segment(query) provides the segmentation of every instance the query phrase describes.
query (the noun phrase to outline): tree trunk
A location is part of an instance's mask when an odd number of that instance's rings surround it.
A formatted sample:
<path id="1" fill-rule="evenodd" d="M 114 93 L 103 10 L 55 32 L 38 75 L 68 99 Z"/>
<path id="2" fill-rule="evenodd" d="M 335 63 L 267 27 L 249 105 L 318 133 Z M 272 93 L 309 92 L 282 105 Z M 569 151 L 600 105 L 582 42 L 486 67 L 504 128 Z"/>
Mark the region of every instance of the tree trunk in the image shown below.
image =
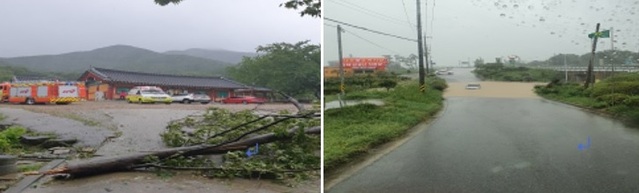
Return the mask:
<path id="1" fill-rule="evenodd" d="M 70 163 L 63 167 L 50 170 L 44 173 L 49 175 L 54 174 L 68 174 L 72 176 L 85 176 L 133 169 L 134 164 L 135 165 L 145 164 L 144 159 L 148 156 L 156 156 L 161 159 L 176 155 L 182 155 L 187 156 L 209 154 L 223 154 L 229 151 L 241 150 L 245 150 L 257 143 L 264 144 L 282 140 L 290 139 L 290 137 L 280 137 L 274 133 L 269 133 L 222 145 L 216 145 L 206 144 L 193 146 L 172 148 L 153 152 L 138 153 L 129 155 L 119 156 L 94 158 L 76 163 Z M 310 134 L 320 134 L 322 129 L 318 126 L 305 129 L 305 133 Z M 295 128 L 287 130 L 289 134 L 293 134 L 298 130 Z"/>

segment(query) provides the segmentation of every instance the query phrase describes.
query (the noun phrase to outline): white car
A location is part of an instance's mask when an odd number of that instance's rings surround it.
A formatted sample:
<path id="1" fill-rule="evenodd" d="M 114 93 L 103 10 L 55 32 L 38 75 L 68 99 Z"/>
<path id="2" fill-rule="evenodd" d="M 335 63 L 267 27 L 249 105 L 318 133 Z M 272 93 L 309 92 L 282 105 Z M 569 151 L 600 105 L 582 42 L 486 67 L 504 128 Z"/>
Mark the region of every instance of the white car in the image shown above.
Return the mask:
<path id="1" fill-rule="evenodd" d="M 451 71 L 436 71 L 436 74 L 439 75 L 453 75 L 453 72 Z"/>
<path id="2" fill-rule="evenodd" d="M 203 104 L 207 104 L 211 102 L 211 98 L 207 95 L 203 94 L 185 93 L 183 94 L 176 94 L 172 96 L 171 97 L 173 102 L 178 102 L 186 104 L 189 104 L 193 102 L 198 102 Z"/>
<path id="3" fill-rule="evenodd" d="M 477 90 L 481 89 L 481 85 L 479 84 L 474 83 L 472 84 L 468 84 L 466 87 L 467 90 Z"/>

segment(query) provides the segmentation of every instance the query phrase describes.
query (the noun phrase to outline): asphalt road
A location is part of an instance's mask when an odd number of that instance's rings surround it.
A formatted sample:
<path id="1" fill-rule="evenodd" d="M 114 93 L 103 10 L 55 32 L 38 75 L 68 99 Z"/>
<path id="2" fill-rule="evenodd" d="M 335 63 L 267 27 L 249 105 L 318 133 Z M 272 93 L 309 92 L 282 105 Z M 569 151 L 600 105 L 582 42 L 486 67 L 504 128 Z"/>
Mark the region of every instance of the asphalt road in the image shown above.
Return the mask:
<path id="1" fill-rule="evenodd" d="M 352 192 L 564 192 L 639 192 L 639 129 L 628 128 L 616 121 L 586 112 L 570 106 L 537 98 L 448 97 L 446 101 L 446 106 L 439 118 L 427 128 L 419 132 L 404 144 L 330 189 L 331 193 Z M 476 81 L 468 71 L 455 69 L 456 81 Z"/>

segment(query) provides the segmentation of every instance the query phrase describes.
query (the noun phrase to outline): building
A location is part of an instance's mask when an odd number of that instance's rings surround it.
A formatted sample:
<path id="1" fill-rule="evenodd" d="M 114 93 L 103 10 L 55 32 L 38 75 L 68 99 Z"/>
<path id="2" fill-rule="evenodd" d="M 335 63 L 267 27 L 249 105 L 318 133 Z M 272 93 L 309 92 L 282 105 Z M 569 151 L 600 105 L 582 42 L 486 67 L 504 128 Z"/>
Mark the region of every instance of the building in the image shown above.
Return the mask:
<path id="1" fill-rule="evenodd" d="M 388 59 L 381 57 L 376 57 L 356 58 L 350 57 L 348 58 L 343 58 L 342 63 L 345 77 L 354 76 L 352 75 L 371 74 L 377 72 L 381 72 L 385 71 L 388 63 Z M 339 63 L 334 62 L 335 65 L 324 67 L 324 78 L 334 78 L 339 77 Z"/>
<path id="2" fill-rule="evenodd" d="M 238 95 L 236 91 L 241 91 L 242 95 L 246 95 L 247 91 L 251 94 L 258 96 L 269 96 L 271 89 L 261 88 L 255 88 L 227 78 L 218 76 L 219 77 L 185 76 L 147 73 L 124 71 L 100 68 L 90 68 L 77 80 L 86 82 L 88 94 L 88 100 L 115 99 L 120 98 L 121 94 L 128 92 L 133 86 L 157 86 L 161 88 L 170 95 L 176 93 L 200 93 L 209 95 L 213 101 L 217 101 L 232 96 Z"/>

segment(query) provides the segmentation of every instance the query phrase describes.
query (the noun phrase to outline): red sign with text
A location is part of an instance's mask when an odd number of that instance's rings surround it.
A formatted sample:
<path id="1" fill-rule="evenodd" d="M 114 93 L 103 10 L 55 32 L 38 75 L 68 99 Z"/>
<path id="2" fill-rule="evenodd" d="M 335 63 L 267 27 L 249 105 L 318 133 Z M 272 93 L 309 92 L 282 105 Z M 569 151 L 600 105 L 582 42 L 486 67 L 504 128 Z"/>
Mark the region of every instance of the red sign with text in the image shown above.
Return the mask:
<path id="1" fill-rule="evenodd" d="M 387 58 L 343 58 L 342 62 L 345 68 L 362 69 L 385 69 L 388 62 Z"/>

